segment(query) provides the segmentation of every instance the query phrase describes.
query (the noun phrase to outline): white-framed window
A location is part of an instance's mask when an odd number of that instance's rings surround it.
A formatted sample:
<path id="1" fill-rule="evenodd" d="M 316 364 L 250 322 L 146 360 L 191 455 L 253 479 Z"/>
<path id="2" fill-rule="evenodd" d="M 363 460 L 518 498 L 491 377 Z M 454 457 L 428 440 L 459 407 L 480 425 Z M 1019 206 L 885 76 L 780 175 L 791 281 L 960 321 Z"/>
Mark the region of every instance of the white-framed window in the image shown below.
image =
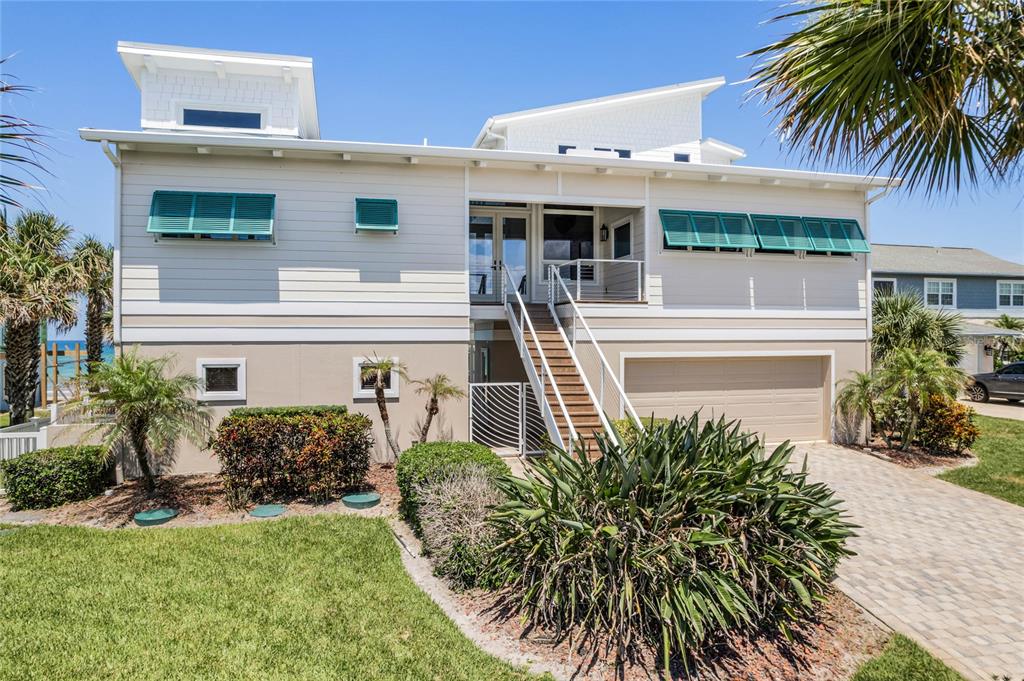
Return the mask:
<path id="1" fill-rule="evenodd" d="M 1024 308 L 1024 281 L 997 281 L 997 309 L 1008 308 Z"/>
<path id="2" fill-rule="evenodd" d="M 925 299 L 925 306 L 933 308 L 954 308 L 956 305 L 956 279 L 924 279 Z"/>
<path id="3" fill-rule="evenodd" d="M 877 295 L 891 294 L 896 292 L 896 278 L 874 277 L 872 279 L 874 293 Z"/>
<path id="4" fill-rule="evenodd" d="M 372 362 L 370 358 L 362 357 L 353 357 L 353 399 L 372 399 L 376 398 L 374 382 L 372 378 L 363 379 L 363 368 Z M 386 399 L 398 399 L 401 379 L 397 369 L 399 357 L 391 357 L 395 367 L 390 374 L 384 377 L 385 388 L 384 393 Z"/>
<path id="5" fill-rule="evenodd" d="M 196 363 L 196 373 L 200 383 L 198 394 L 198 399 L 205 402 L 216 401 L 237 401 L 246 399 L 246 358 L 197 358 Z"/>
<path id="6" fill-rule="evenodd" d="M 270 111 L 269 106 L 229 105 L 190 101 L 179 101 L 174 104 L 176 111 L 177 125 L 183 128 L 193 130 L 246 131 L 251 132 L 265 130 L 268 125 Z"/>

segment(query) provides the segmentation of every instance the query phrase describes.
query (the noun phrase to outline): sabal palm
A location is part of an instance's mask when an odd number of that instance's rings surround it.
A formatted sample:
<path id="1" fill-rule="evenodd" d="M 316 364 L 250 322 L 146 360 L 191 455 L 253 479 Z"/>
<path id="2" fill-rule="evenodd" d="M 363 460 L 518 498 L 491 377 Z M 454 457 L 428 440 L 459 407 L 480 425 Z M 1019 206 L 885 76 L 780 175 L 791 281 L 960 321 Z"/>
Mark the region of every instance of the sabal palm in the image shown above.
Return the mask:
<path id="1" fill-rule="evenodd" d="M 53 320 L 62 329 L 68 329 L 77 322 L 77 294 L 82 284 L 81 273 L 73 260 L 71 248 L 71 228 L 49 213 L 29 212 L 20 215 L 12 224 L 0 213 L 0 317 L 5 325 L 6 383 L 11 409 L 11 424 L 23 423 L 32 410 L 38 377 L 39 326 Z"/>
<path id="2" fill-rule="evenodd" d="M 875 363 L 883 363 L 895 351 L 902 348 L 909 348 L 920 351 L 934 350 L 942 354 L 950 365 L 957 365 L 964 356 L 963 340 L 960 335 L 962 320 L 960 314 L 928 309 L 923 303 L 920 294 L 903 292 L 875 296 L 872 309 L 872 355 Z"/>
<path id="3" fill-rule="evenodd" d="M 901 348 L 892 353 L 878 371 L 878 380 L 886 397 L 905 400 L 907 412 L 906 424 L 902 436 L 902 448 L 907 449 L 914 439 L 922 415 L 933 395 L 954 399 L 966 383 L 966 376 L 959 368 L 948 365 L 945 356 L 934 350 L 917 350 L 910 348 Z"/>
<path id="4" fill-rule="evenodd" d="M 75 260 L 83 279 L 86 302 L 86 320 L 85 329 L 87 364 L 89 373 L 102 361 L 102 347 L 106 332 L 106 315 L 112 305 L 113 291 L 113 248 L 92 237 L 87 237 L 76 247 Z"/>
<path id="5" fill-rule="evenodd" d="M 763 98 L 777 118 L 780 135 L 791 148 L 801 149 L 810 161 L 824 160 L 834 165 L 868 164 L 873 172 L 881 170 L 903 177 L 909 187 L 921 186 L 932 192 L 977 183 L 982 175 L 1009 180 L 1019 175 L 1024 151 L 1024 30 L 1024 9 L 1018 0 L 832 0 L 807 4 L 795 3 L 775 20 L 801 24 L 792 34 L 749 54 L 761 58 L 751 74 L 755 84 L 749 95 Z"/>
<path id="6" fill-rule="evenodd" d="M 392 431 L 385 393 L 387 379 L 393 372 L 403 379 L 408 379 L 406 366 L 390 357 L 380 357 L 374 354 L 373 358 L 362 364 L 361 371 L 361 378 L 364 382 L 373 380 L 375 397 L 382 422 L 387 444 L 392 455 L 397 458 L 401 451 Z"/>
<path id="7" fill-rule="evenodd" d="M 417 394 L 424 394 L 428 395 L 425 418 L 421 428 L 419 443 L 426 442 L 433 417 L 439 413 L 441 402 L 465 398 L 466 393 L 452 382 L 446 374 L 438 374 L 432 377 L 416 382 L 418 386 L 416 390 Z"/>
<path id="8" fill-rule="evenodd" d="M 173 355 L 151 358 L 140 357 L 135 349 L 117 356 L 111 364 L 97 364 L 88 378 L 91 390 L 90 400 L 75 408 L 95 416 L 110 418 L 112 424 L 99 426 L 107 429 L 103 442 L 111 448 L 128 445 L 133 449 L 148 491 L 156 488 L 150 460 L 158 461 L 182 437 L 201 447 L 206 445 L 210 432 L 211 414 L 195 400 L 200 381 L 191 374 L 166 375 L 172 365 Z"/>
<path id="9" fill-rule="evenodd" d="M 1004 362 L 1009 361 L 1013 355 L 1020 354 L 1024 343 L 1020 338 L 1002 337 L 999 340 L 999 357 Z M 1014 331 L 1024 331 L 1024 319 L 1016 318 L 1004 313 L 993 322 L 993 326 L 1002 329 Z"/>

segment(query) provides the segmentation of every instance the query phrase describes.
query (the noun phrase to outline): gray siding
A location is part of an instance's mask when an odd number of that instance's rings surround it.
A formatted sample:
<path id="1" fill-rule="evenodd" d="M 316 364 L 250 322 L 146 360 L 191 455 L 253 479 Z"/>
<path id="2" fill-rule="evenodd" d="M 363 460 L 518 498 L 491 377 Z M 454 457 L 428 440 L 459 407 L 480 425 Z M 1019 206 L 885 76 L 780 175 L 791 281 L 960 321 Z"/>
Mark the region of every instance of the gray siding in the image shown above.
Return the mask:
<path id="1" fill-rule="evenodd" d="M 991 277 L 961 276 L 957 277 L 943 276 L 938 275 L 926 277 L 922 275 L 916 275 L 875 273 L 875 278 L 897 278 L 897 291 L 915 291 L 923 297 L 924 283 L 925 278 L 948 279 L 956 279 L 956 299 L 957 309 L 970 310 L 991 310 L 997 307 L 997 278 Z"/>

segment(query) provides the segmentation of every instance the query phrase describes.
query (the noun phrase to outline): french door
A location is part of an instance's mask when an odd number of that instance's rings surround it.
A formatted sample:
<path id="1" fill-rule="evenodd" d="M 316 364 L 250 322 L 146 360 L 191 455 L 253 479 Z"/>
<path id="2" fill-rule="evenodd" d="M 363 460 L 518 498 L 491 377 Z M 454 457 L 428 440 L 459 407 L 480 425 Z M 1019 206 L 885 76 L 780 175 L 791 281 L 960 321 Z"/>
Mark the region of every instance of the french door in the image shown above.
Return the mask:
<path id="1" fill-rule="evenodd" d="M 469 282 L 471 303 L 500 303 L 503 279 L 503 267 L 508 269 L 516 286 L 522 295 L 527 296 L 528 258 L 527 239 L 529 218 L 526 212 L 512 213 L 489 211 L 474 211 L 470 213 L 469 230 Z"/>

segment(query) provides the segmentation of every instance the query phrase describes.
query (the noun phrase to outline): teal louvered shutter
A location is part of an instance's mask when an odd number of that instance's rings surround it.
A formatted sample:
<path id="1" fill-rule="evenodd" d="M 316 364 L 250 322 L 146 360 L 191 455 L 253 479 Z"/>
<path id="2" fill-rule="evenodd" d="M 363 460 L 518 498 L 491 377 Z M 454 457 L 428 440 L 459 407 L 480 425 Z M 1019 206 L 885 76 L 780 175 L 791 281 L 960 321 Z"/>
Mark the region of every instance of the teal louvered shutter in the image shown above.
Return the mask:
<path id="1" fill-rule="evenodd" d="M 275 195 L 249 194 L 238 194 L 234 196 L 235 203 L 232 233 L 237 235 L 268 236 L 273 233 Z"/>
<path id="2" fill-rule="evenodd" d="M 399 227 L 398 218 L 398 200 L 390 199 L 366 198 L 356 198 L 355 215 L 355 223 L 357 230 L 397 232 Z"/>
<path id="3" fill-rule="evenodd" d="M 720 227 L 717 214 L 699 213 L 691 213 L 691 219 L 694 226 L 694 231 L 699 245 L 706 247 L 719 247 L 728 245 L 726 238 Z"/>
<path id="4" fill-rule="evenodd" d="M 762 250 L 813 250 L 813 244 L 808 236 L 800 218 L 796 217 L 773 215 L 753 215 L 752 219 Z"/>
<path id="5" fill-rule="evenodd" d="M 839 223 L 845 231 L 850 247 L 850 252 L 857 253 L 870 253 L 870 247 L 857 221 L 853 220 L 840 220 Z"/>
<path id="6" fill-rule="evenodd" d="M 730 247 L 741 248 L 756 248 L 759 244 L 753 230 L 749 217 L 745 214 L 738 214 L 720 213 L 719 218 L 727 243 Z"/>
<path id="7" fill-rule="evenodd" d="M 813 251 L 828 252 L 838 250 L 834 244 L 824 221 L 818 218 L 804 218 L 803 221 L 813 243 Z"/>
<path id="8" fill-rule="evenodd" d="M 191 231 L 192 214 L 195 194 L 191 192 L 156 191 L 153 195 L 147 227 L 147 232 L 160 233 L 185 234 Z"/>
<path id="9" fill-rule="evenodd" d="M 227 234 L 231 232 L 233 212 L 234 196 L 230 194 L 214 193 L 196 193 L 195 198 L 193 219 L 191 229 L 192 233 L 209 234 Z"/>
<path id="10" fill-rule="evenodd" d="M 662 223 L 665 245 L 669 247 L 678 247 L 697 246 L 701 245 L 697 238 L 688 212 L 662 209 L 658 212 Z"/>
<path id="11" fill-rule="evenodd" d="M 814 250 L 821 252 L 850 253 L 865 253 L 870 252 L 870 248 L 865 239 L 858 223 L 854 220 L 849 220 L 829 218 L 809 218 L 803 218 L 804 223 L 814 242 Z"/>

